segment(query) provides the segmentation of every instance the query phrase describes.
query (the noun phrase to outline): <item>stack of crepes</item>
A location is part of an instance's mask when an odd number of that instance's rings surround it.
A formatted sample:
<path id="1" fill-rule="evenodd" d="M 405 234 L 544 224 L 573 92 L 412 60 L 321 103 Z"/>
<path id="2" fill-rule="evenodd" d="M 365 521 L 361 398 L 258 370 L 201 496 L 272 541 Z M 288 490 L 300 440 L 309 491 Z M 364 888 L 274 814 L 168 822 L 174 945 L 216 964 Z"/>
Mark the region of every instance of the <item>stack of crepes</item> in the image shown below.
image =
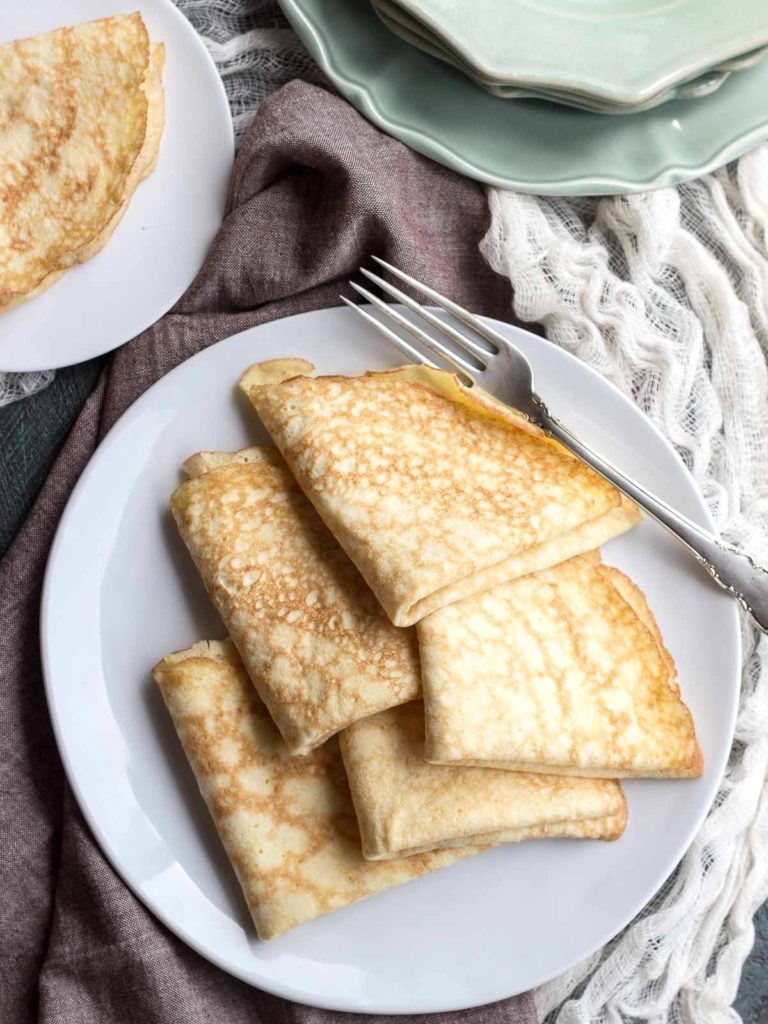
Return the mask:
<path id="1" fill-rule="evenodd" d="M 277 447 L 196 454 L 184 464 L 189 479 L 172 495 L 172 514 L 230 637 L 226 642 L 204 641 L 164 659 L 154 670 L 193 770 L 245 893 L 260 938 L 271 938 L 311 918 L 499 843 L 546 837 L 616 839 L 624 830 L 628 810 L 618 779 L 626 776 L 691 777 L 702 773 L 702 761 L 689 711 L 680 698 L 674 665 L 642 594 L 621 572 L 602 563 L 597 546 L 636 525 L 640 514 L 614 488 L 516 413 L 444 372 L 414 366 L 356 377 L 312 377 L 312 365 L 294 358 L 255 365 L 240 382 Z"/>
<path id="2" fill-rule="evenodd" d="M 7 310 L 43 292 L 73 266 L 94 256 L 107 242 L 127 208 L 138 185 L 156 166 L 164 121 L 162 75 L 165 52 L 163 43 L 152 43 L 139 12 L 84 23 L 0 45 L 0 278 L 0 311 Z"/>

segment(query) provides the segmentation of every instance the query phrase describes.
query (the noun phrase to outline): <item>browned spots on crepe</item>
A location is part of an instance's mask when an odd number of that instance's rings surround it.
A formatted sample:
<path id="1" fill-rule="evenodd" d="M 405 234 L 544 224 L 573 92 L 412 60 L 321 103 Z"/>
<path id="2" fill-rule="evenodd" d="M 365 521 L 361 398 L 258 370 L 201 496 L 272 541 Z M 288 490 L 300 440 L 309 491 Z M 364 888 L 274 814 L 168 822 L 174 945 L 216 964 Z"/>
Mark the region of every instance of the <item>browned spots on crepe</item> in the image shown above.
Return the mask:
<path id="1" fill-rule="evenodd" d="M 486 768 L 428 764 L 425 759 L 423 703 L 412 702 L 359 721 L 341 733 L 340 742 L 361 833 L 364 855 L 377 860 L 433 849 L 559 836 L 614 839 L 621 834 L 626 820 L 626 801 L 617 781 L 542 775 Z"/>
<path id="2" fill-rule="evenodd" d="M 547 773 L 611 777 L 639 776 L 688 777 L 701 775 L 702 759 L 690 713 L 681 698 L 672 657 L 662 644 L 657 626 L 640 590 L 619 571 L 601 564 L 596 555 L 575 558 L 538 574 L 525 577 L 442 609 L 418 624 L 427 720 L 427 756 L 436 762 L 474 764 Z"/>
<path id="3" fill-rule="evenodd" d="M 0 46 L 0 310 L 5 310 L 40 293 L 74 265 L 90 258 L 103 247 L 123 214 L 138 184 L 155 166 L 163 123 L 163 96 L 161 78 L 164 56 L 163 44 L 151 44 L 141 15 L 133 13 L 68 27 Z"/>
<path id="4" fill-rule="evenodd" d="M 291 756 L 246 674 L 232 643 L 201 642 L 188 650 L 164 658 L 153 671 L 204 798 L 239 879 L 260 937 L 267 940 L 318 916 L 477 852 L 477 848 L 443 851 L 379 863 L 367 862 L 361 851 L 358 829 L 336 738 L 306 756 Z"/>
<path id="5" fill-rule="evenodd" d="M 414 366 L 356 377 L 311 377 L 290 364 L 282 381 L 275 360 L 266 369 L 258 364 L 245 373 L 240 382 L 301 486 L 397 625 L 408 625 L 438 607 L 521 574 L 537 570 L 594 547 L 638 522 L 638 513 L 611 485 L 513 412 L 479 391 L 463 389 L 451 374 Z"/>
<path id="6" fill-rule="evenodd" d="M 193 477 L 174 492 L 171 505 L 176 522 L 212 599 L 259 692 L 292 752 L 306 752 L 358 718 L 419 696 L 421 683 L 415 631 L 395 628 L 348 557 L 343 552 L 297 484 L 276 449 L 254 448 L 238 453 L 199 453 L 184 464 Z"/>

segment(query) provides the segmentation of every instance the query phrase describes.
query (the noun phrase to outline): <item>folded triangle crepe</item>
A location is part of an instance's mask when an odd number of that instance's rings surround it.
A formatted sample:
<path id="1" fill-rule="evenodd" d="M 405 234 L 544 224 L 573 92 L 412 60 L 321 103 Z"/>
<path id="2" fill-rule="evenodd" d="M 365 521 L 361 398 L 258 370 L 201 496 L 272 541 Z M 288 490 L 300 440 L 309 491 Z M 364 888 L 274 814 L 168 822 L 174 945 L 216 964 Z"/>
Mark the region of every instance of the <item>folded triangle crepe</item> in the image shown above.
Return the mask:
<path id="1" fill-rule="evenodd" d="M 92 257 L 104 246 L 125 211 L 138 184 L 155 168 L 164 119 L 161 75 L 164 59 L 164 45 L 151 43 L 140 13 L 131 13 L 64 28 L 0 46 L 0 175 L 3 181 L 3 199 L 0 203 L 0 312 L 9 309 L 46 289 L 71 267 Z"/>
<path id="2" fill-rule="evenodd" d="M 200 642 L 188 650 L 165 657 L 153 671 L 201 791 L 241 885 L 260 939 L 271 939 L 311 919 L 481 851 L 474 847 L 438 851 L 382 863 L 367 861 L 362 855 L 357 823 L 336 738 L 305 757 L 291 756 L 251 683 L 231 643 Z"/>
<path id="3" fill-rule="evenodd" d="M 297 359 L 257 364 L 245 372 L 240 383 L 300 485 L 397 626 L 405 626 L 454 601 L 592 549 L 637 524 L 638 509 L 597 474 L 513 410 L 475 388 L 468 390 L 450 373 L 415 365 L 354 377 L 311 377 L 312 364 Z"/>
<path id="4" fill-rule="evenodd" d="M 426 755 L 429 761 L 446 764 L 486 765 L 518 771 L 604 777 L 694 777 L 702 774 L 703 763 L 690 712 L 681 698 L 673 662 L 640 589 L 617 569 L 601 564 L 597 551 L 468 598 L 430 615 L 418 624 L 426 718 Z"/>
<path id="5" fill-rule="evenodd" d="M 170 503 L 177 525 L 210 595 L 254 683 L 292 753 L 305 753 L 359 718 L 417 697 L 421 691 L 416 632 L 394 627 L 347 556 L 333 538 L 274 448 L 251 448 L 238 453 L 199 453 L 184 464 L 190 479 L 176 490 Z"/>
<path id="6" fill-rule="evenodd" d="M 361 834 L 363 854 L 372 861 L 410 855 L 434 849 L 489 844 L 558 836 L 618 838 L 626 825 L 626 802 L 619 783 L 602 779 L 572 778 L 472 767 L 427 764 L 424 755 L 424 710 L 420 701 L 396 707 L 355 723 L 340 735 L 340 744 Z"/>

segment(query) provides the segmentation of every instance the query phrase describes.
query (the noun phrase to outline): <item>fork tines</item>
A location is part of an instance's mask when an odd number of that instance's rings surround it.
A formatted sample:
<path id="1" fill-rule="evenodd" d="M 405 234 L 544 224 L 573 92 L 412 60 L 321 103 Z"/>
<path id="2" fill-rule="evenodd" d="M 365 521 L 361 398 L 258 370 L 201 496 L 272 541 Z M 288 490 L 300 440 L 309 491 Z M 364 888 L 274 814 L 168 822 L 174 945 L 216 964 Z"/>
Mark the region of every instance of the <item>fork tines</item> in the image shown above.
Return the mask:
<path id="1" fill-rule="evenodd" d="M 352 288 L 384 317 L 401 330 L 394 330 L 364 307 L 342 296 L 342 300 L 413 361 L 437 368 L 437 364 L 426 356 L 403 336 L 405 332 L 430 351 L 438 356 L 468 384 L 474 383 L 474 375 L 486 369 L 486 361 L 499 352 L 499 342 L 504 343 L 504 339 L 463 307 L 381 259 L 374 256 L 374 260 L 392 275 L 429 299 L 484 340 L 488 346 L 483 345 L 412 298 L 399 288 L 367 269 L 361 267 L 361 274 L 384 293 L 403 305 L 420 319 L 453 344 L 448 345 L 365 287 L 354 282 L 350 282 Z"/>

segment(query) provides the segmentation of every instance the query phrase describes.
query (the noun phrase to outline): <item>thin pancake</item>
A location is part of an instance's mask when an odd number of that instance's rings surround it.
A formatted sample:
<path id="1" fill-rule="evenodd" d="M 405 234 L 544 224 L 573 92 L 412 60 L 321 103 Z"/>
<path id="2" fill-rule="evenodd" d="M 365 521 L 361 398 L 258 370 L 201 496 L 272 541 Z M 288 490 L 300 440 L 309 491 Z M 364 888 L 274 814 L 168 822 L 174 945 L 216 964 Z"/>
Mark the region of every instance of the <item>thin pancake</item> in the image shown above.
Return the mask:
<path id="1" fill-rule="evenodd" d="M 0 310 L 7 310 L 46 289 L 72 266 L 90 258 L 104 246 L 126 209 L 138 184 L 155 166 L 163 124 L 162 71 L 165 47 L 151 44 L 141 15 L 133 13 L 60 29 L 0 46 Z"/>
<path id="2" fill-rule="evenodd" d="M 305 757 L 291 757 L 248 678 L 232 645 L 202 642 L 187 650 L 164 658 L 153 670 L 202 794 L 240 882 L 260 938 L 269 939 L 318 916 L 475 853 L 478 849 L 447 850 L 381 863 L 369 862 L 362 857 L 356 820 L 336 739 Z"/>
<path id="3" fill-rule="evenodd" d="M 364 856 L 373 860 L 409 855 L 433 849 L 516 841 L 549 836 L 577 836 L 616 838 L 623 830 L 626 820 L 626 803 L 618 782 L 599 779 L 564 778 L 483 768 L 427 764 L 424 755 L 424 714 L 422 702 L 412 702 L 359 721 L 341 734 L 340 744 L 360 829 Z"/>
<path id="4" fill-rule="evenodd" d="M 213 601 L 252 678 L 292 753 L 306 752 L 357 719 L 418 696 L 421 690 L 416 631 L 394 628 L 361 577 L 301 491 L 276 448 L 252 448 L 239 453 L 199 453 L 184 465 L 193 478 L 173 493 L 171 507 L 181 533 Z"/>
<path id="5" fill-rule="evenodd" d="M 395 624 L 405 626 L 454 601 L 593 548 L 636 524 L 640 513 L 609 484 L 508 407 L 475 389 L 464 389 L 453 375 L 419 366 L 353 377 L 311 377 L 311 363 L 300 372 L 295 359 L 283 368 L 280 360 L 250 367 L 240 382 L 298 481 L 343 548 L 348 553 Z"/>
<path id="6" fill-rule="evenodd" d="M 681 699 L 673 661 L 663 645 L 654 619 L 639 589 L 616 569 L 602 565 L 596 552 L 446 607 L 418 624 L 427 724 L 427 758 L 434 762 L 484 765 L 523 771 L 606 777 L 690 777 L 702 774 L 703 764 L 690 712 Z"/>

